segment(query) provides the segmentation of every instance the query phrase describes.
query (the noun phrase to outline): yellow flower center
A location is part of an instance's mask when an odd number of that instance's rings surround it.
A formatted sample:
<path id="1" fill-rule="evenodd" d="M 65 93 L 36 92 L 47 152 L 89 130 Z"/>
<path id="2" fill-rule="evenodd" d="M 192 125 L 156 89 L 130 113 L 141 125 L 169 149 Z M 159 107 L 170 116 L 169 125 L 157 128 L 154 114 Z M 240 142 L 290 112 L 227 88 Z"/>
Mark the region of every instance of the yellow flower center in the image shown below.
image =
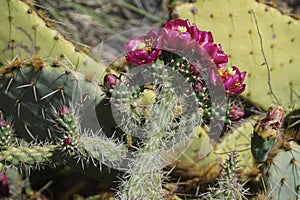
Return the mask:
<path id="1" fill-rule="evenodd" d="M 222 68 L 218 70 L 221 77 L 228 78 L 236 74 L 236 71 L 231 68 L 225 68 L 227 69 Z"/>
<path id="2" fill-rule="evenodd" d="M 229 68 L 228 70 L 227 68 L 227 73 L 232 76 L 236 74 L 236 71 L 232 69 L 234 68 Z"/>
<path id="3" fill-rule="evenodd" d="M 137 49 L 144 49 L 146 46 L 146 44 L 142 42 L 138 44 Z"/>
<path id="4" fill-rule="evenodd" d="M 147 38 L 149 39 L 145 39 L 144 42 L 140 42 L 137 47 L 137 50 L 144 50 L 150 52 L 151 52 L 153 48 L 155 48 L 155 46 L 154 46 L 156 41 L 154 38 Z"/>
<path id="5" fill-rule="evenodd" d="M 187 28 L 184 26 L 178 26 L 178 31 L 181 32 L 187 32 Z"/>

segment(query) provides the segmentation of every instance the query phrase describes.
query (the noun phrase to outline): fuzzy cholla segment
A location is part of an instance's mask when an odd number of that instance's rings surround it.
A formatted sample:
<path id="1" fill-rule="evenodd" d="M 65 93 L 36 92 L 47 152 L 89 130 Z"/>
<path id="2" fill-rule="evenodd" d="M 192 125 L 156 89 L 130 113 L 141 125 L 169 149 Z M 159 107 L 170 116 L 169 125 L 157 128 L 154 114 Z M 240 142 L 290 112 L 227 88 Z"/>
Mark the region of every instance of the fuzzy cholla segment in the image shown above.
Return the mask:
<path id="1" fill-rule="evenodd" d="M 73 155 L 76 150 L 78 150 L 79 140 L 79 135 L 80 129 L 78 116 L 76 114 L 74 110 L 65 105 L 62 105 L 59 110 L 56 114 L 56 120 L 57 124 L 56 125 L 58 129 L 60 135 L 58 137 L 63 150 L 69 154 Z"/>

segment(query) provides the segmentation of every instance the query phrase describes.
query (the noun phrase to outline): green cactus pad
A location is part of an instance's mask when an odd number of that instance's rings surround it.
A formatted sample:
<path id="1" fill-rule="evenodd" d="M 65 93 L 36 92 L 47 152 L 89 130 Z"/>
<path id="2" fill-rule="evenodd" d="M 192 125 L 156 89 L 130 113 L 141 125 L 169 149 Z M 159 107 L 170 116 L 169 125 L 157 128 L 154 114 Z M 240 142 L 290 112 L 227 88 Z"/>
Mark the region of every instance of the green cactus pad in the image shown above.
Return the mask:
<path id="1" fill-rule="evenodd" d="M 79 71 L 84 72 L 85 75 L 91 79 L 99 81 L 103 74 L 106 67 L 96 62 L 84 53 L 79 51 L 72 43 L 66 40 L 55 30 L 48 27 L 46 22 L 44 22 L 30 6 L 19 0 L 5 0 L 0 8 L 0 22 L 1 26 L 0 33 L 0 61 L 3 65 L 5 61 L 9 61 L 17 56 L 25 58 L 35 55 L 41 55 L 44 57 L 50 57 L 58 59 L 62 59 L 63 58 L 69 62 Z"/>
<path id="2" fill-rule="evenodd" d="M 247 174 L 250 169 L 255 166 L 255 162 L 252 156 L 251 151 L 251 136 L 253 132 L 255 123 L 259 116 L 254 116 L 242 122 L 239 126 L 234 128 L 230 131 L 225 134 L 216 145 L 215 148 L 215 154 L 220 155 L 221 160 L 222 158 L 222 163 L 226 163 L 225 162 L 228 157 L 228 153 L 235 151 L 239 154 L 240 161 L 239 162 L 239 166 L 243 174 Z"/>
<path id="3" fill-rule="evenodd" d="M 246 85 L 246 90 L 242 95 L 247 99 L 267 110 L 271 104 L 277 103 L 271 95 L 267 82 L 268 81 L 267 70 L 261 51 L 260 39 L 257 33 L 256 25 L 251 10 L 253 10 L 257 18 L 259 29 L 262 36 L 264 51 L 270 67 L 271 75 L 271 83 L 274 92 L 287 113 L 291 111 L 295 108 L 299 108 L 300 98 L 298 89 L 300 85 L 299 75 L 300 71 L 299 64 L 300 66 L 299 52 L 300 40 L 299 36 L 300 32 L 300 25 L 299 21 L 287 15 L 283 14 L 277 9 L 254 0 L 209 0 L 199 0 L 194 3 L 188 3 L 178 4 L 172 13 L 182 19 L 188 19 L 192 22 L 196 23 L 201 30 L 210 31 L 213 33 L 215 41 L 222 44 L 223 49 L 229 56 L 229 64 L 238 66 L 242 71 L 247 71 Z"/>
<path id="4" fill-rule="evenodd" d="M 275 139 L 270 139 L 266 141 L 261 138 L 257 133 L 254 133 L 253 137 L 251 140 L 251 150 L 252 154 L 258 163 L 259 162 L 266 162 L 269 154 L 278 141 Z"/>
<path id="5" fill-rule="evenodd" d="M 278 154 L 271 160 L 271 164 L 265 169 L 265 174 L 266 172 L 265 178 L 267 190 L 268 197 L 275 200 L 292 199 L 300 199 L 300 177 L 299 173 L 300 167 L 300 146 L 294 142 L 289 142 L 290 150 L 285 150 L 283 149 L 279 150 Z"/>
<path id="6" fill-rule="evenodd" d="M 15 128 L 17 133 L 25 133 L 31 131 L 40 139 L 48 137 L 48 128 L 52 126 L 49 120 L 53 118 L 53 107 L 58 107 L 63 104 L 67 104 L 71 103 L 74 107 L 78 103 L 80 104 L 84 102 L 86 98 L 90 98 L 88 102 L 97 103 L 102 99 L 102 91 L 97 83 L 92 82 L 84 77 L 86 76 L 73 70 L 63 63 L 48 59 L 38 59 L 36 58 L 34 62 L 32 59 L 18 61 L 15 62 L 0 68 L 0 91 L 1 97 L 0 102 L 1 108 L 7 116 L 11 115 L 15 115 Z M 18 66 L 14 65 L 17 62 Z M 27 128 L 24 127 L 26 123 Z"/>

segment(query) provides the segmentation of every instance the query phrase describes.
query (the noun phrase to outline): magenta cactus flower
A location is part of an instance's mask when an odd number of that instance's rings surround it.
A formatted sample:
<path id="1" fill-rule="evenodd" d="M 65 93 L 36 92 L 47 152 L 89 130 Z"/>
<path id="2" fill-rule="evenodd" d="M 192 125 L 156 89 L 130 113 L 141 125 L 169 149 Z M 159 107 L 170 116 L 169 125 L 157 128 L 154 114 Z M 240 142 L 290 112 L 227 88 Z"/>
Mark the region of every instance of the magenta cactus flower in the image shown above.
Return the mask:
<path id="1" fill-rule="evenodd" d="M 175 20 L 168 21 L 164 26 L 163 28 L 169 29 L 170 30 L 174 30 L 180 32 L 189 32 L 189 34 L 192 30 L 192 27 L 189 22 L 188 20 L 179 19 L 175 19 Z"/>
<path id="2" fill-rule="evenodd" d="M 211 32 L 202 31 L 198 29 L 198 28 L 195 24 L 191 25 L 190 26 L 190 22 L 187 20 L 180 19 L 176 19 L 166 23 L 163 28 L 170 30 L 175 30 L 173 31 L 184 33 L 184 32 L 189 33 L 192 39 L 198 43 L 198 44 L 203 45 L 207 43 L 212 43 L 214 42 L 213 37 Z"/>
<path id="3" fill-rule="evenodd" d="M 219 73 L 219 72 L 216 68 L 212 67 L 209 68 L 209 73 L 210 83 L 214 85 L 217 85 L 218 83 L 222 83 L 222 78 Z"/>
<path id="4" fill-rule="evenodd" d="M 191 26 L 188 20 L 176 19 L 177 20 L 170 21 L 166 23 L 161 32 L 163 39 L 163 45 L 164 49 L 174 52 L 180 52 L 178 53 L 187 52 L 191 49 L 197 49 L 199 54 L 202 56 L 204 55 L 203 51 L 206 51 L 207 53 L 218 67 L 221 68 L 225 67 L 228 61 L 228 57 L 222 50 L 222 46 L 214 43 L 213 37 L 211 32 L 202 31 L 197 28 L 196 24 Z"/>
<path id="5" fill-rule="evenodd" d="M 162 38 L 163 44 L 163 49 L 171 52 L 180 54 L 184 53 L 188 53 L 187 52 L 195 47 L 196 43 L 191 37 L 190 33 L 186 32 L 182 32 L 170 29 L 163 28 L 161 31 Z"/>
<path id="6" fill-rule="evenodd" d="M 222 68 L 226 67 L 228 61 L 228 57 L 222 50 L 222 46 L 220 44 L 218 45 L 214 43 L 208 43 L 203 46 L 203 47 L 209 55 L 210 56 L 212 61 L 215 63 L 218 68 Z"/>
<path id="7" fill-rule="evenodd" d="M 124 45 L 126 52 L 126 57 L 125 55 L 127 62 L 128 62 L 135 65 L 141 65 L 155 62 L 159 56 L 161 52 L 161 38 L 155 30 L 150 30 L 152 31 L 148 32 L 146 36 L 140 37 L 131 38 L 129 42 Z"/>
<path id="8" fill-rule="evenodd" d="M 197 42 L 193 39 L 191 34 L 192 28 L 188 20 L 177 19 L 168 22 L 165 24 L 161 31 L 163 45 L 163 49 L 172 52 L 181 54 L 182 53 L 187 53 L 189 50 L 194 48 Z"/>
<path id="9" fill-rule="evenodd" d="M 233 66 L 233 67 L 219 70 L 221 76 L 223 80 L 224 87 L 226 91 L 227 94 L 238 94 L 242 93 L 245 89 L 246 84 L 245 86 L 244 82 L 246 74 L 246 72 L 242 72 L 241 74 L 240 70 L 237 67 Z"/>
<path id="10" fill-rule="evenodd" d="M 208 32 L 199 30 L 197 26 L 196 25 L 192 25 L 189 30 L 189 34 L 190 33 L 192 38 L 199 44 L 202 46 L 208 43 L 213 43 L 214 41 L 213 37 L 211 32 Z"/>
<path id="11" fill-rule="evenodd" d="M 222 83 L 227 94 L 239 94 L 245 90 L 244 80 L 247 72 L 240 72 L 238 68 L 234 66 L 230 68 L 226 68 L 228 61 L 228 56 L 223 52 L 221 44 L 215 43 L 211 32 L 203 31 L 199 30 L 195 24 L 191 25 L 188 20 L 176 19 L 166 23 L 161 30 L 160 35 L 154 30 L 148 32 L 147 36 L 132 38 L 129 42 L 124 45 L 127 53 L 126 58 L 128 62 L 136 65 L 140 65 L 155 62 L 162 52 L 161 49 L 184 56 L 188 61 L 190 56 L 198 56 L 205 64 L 205 60 L 217 67 L 210 66 L 209 69 L 210 82 L 215 85 Z M 197 63 L 193 57 L 190 58 L 194 61 L 189 63 L 188 71 L 194 76 L 201 76 L 203 69 L 202 62 Z M 119 80 L 114 75 L 105 76 L 105 88 L 112 89 L 117 85 Z M 193 86 L 195 91 L 201 91 L 201 87 L 198 83 L 194 83 Z M 178 70 L 186 74 L 186 69 L 179 68 Z"/>
<path id="12" fill-rule="evenodd" d="M 231 121 L 238 121 L 243 118 L 244 114 L 245 114 L 243 110 L 243 109 L 240 108 L 234 105 L 229 109 L 229 111 L 228 116 Z"/>
<path id="13" fill-rule="evenodd" d="M 119 85 L 120 81 L 118 77 L 116 75 L 112 74 L 106 74 L 104 78 L 104 85 L 107 90 L 109 90 L 113 89 L 117 86 Z"/>

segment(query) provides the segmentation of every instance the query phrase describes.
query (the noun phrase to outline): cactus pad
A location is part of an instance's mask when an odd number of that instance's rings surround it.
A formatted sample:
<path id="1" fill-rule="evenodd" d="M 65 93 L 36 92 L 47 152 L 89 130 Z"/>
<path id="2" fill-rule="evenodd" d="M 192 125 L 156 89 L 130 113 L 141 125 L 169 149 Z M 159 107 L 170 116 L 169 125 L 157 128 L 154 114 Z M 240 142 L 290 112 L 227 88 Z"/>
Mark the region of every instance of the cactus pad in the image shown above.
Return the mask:
<path id="1" fill-rule="evenodd" d="M 255 121 L 260 117 L 256 116 L 255 116 L 248 119 L 241 123 L 238 127 L 234 128 L 223 136 L 220 140 L 215 147 L 215 153 L 221 157 L 222 161 L 222 163 L 224 163 L 228 157 L 228 153 L 232 152 L 233 151 L 237 151 L 239 155 L 239 166 L 244 175 L 245 174 L 255 165 L 255 163 L 253 157 L 251 154 L 251 136 L 253 132 L 254 128 Z"/>
<path id="2" fill-rule="evenodd" d="M 42 20 L 32 8 L 24 2 L 17 0 L 6 0 L 0 8 L 0 22 L 1 26 L 0 35 L 0 62 L 8 61 L 13 59 L 17 56 L 27 58 L 36 55 L 41 55 L 44 57 L 50 57 L 58 59 L 62 59 L 66 58 L 77 70 L 83 72 L 92 79 L 99 81 L 105 69 L 101 64 L 96 62 L 84 53 L 79 51 L 72 43 L 66 40 L 56 31 L 50 28 L 48 24 Z"/>
<path id="3" fill-rule="evenodd" d="M 270 105 L 276 103 L 270 92 L 267 82 L 268 81 L 267 68 L 261 51 L 260 40 L 258 35 L 254 18 L 251 11 L 253 10 L 257 18 L 258 25 L 262 38 L 264 50 L 271 72 L 271 83 L 274 92 L 287 113 L 299 107 L 299 93 L 300 79 L 298 78 L 300 61 L 298 54 L 299 54 L 300 38 L 299 39 L 300 25 L 299 21 L 292 17 L 282 13 L 275 8 L 253 0 L 247 0 L 243 1 L 237 0 L 212 0 L 208 1 L 204 0 L 200 0 L 194 3 L 188 3 L 178 4 L 174 9 L 173 14 L 180 18 L 184 19 L 188 18 L 192 22 L 196 23 L 199 28 L 203 30 L 211 31 L 215 37 L 215 41 L 222 44 L 224 51 L 228 53 L 230 64 L 237 65 L 242 71 L 247 71 L 246 85 L 246 90 L 242 95 L 256 104 L 267 110 Z"/>
<path id="4" fill-rule="evenodd" d="M 299 168 L 300 153 L 299 155 L 300 150 L 300 146 L 293 141 L 290 141 L 289 144 L 290 149 L 288 150 L 284 149 L 280 149 L 277 155 L 271 160 L 271 164 L 269 166 L 265 171 L 266 174 L 265 179 L 268 193 L 269 197 L 275 200 L 288 199 L 300 199 L 300 179 L 299 174 L 300 166 Z"/>
<path id="5" fill-rule="evenodd" d="M 47 137 L 47 128 L 52 125 L 48 120 L 52 118 L 53 106 L 58 108 L 61 104 L 70 103 L 82 103 L 86 97 L 95 102 L 100 102 L 102 92 L 99 86 L 95 83 L 86 78 L 86 76 L 73 70 L 63 63 L 56 60 L 44 59 L 38 57 L 34 57 L 26 60 L 18 59 L 11 63 L 0 68 L 0 88 L 1 97 L 0 102 L 4 111 L 7 116 L 12 115 L 16 115 L 15 124 L 15 130 L 20 133 L 34 129 L 34 133 L 38 135 L 40 139 Z M 24 130 L 24 124 L 28 125 L 27 130 Z M 94 100 L 97 95 L 98 100 Z"/>
<path id="6" fill-rule="evenodd" d="M 195 129 L 196 134 L 194 138 L 191 143 L 185 151 L 181 148 L 177 149 L 180 150 L 177 155 L 182 155 L 171 165 L 176 166 L 173 172 L 174 176 L 179 176 L 183 179 L 189 179 L 198 178 L 202 181 L 209 181 L 215 179 L 219 173 L 221 169 L 221 163 L 217 155 L 213 151 L 213 146 L 208 135 L 207 134 L 205 129 L 199 126 L 198 125 Z M 174 152 L 176 153 L 176 149 Z"/>

